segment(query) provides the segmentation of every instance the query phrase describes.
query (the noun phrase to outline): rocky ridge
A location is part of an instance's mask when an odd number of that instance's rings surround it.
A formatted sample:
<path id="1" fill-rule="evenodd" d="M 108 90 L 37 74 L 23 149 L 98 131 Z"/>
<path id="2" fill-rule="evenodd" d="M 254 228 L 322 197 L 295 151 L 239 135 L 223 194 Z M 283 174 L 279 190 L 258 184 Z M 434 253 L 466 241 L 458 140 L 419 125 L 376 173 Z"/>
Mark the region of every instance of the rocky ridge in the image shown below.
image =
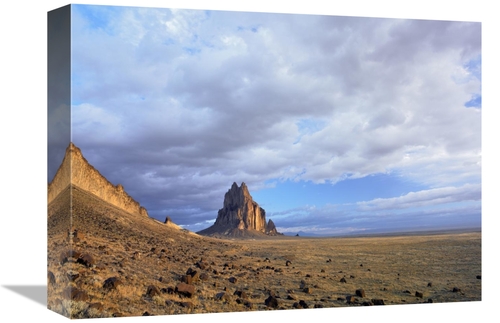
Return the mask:
<path id="1" fill-rule="evenodd" d="M 115 186 L 111 183 L 92 166 L 88 162 L 84 157 L 79 148 L 72 143 L 70 143 L 66 150 L 64 158 L 52 181 L 48 186 L 48 203 L 52 202 L 55 198 L 69 186 L 76 186 L 86 191 L 95 195 L 109 203 L 125 211 L 130 213 L 148 217 L 147 210 L 125 192 L 124 187 L 120 184 Z"/>
<path id="2" fill-rule="evenodd" d="M 267 235 L 281 235 L 277 231 L 274 223 L 270 220 L 266 223 L 265 210 L 255 202 L 249 192 L 247 185 L 243 182 L 240 187 L 234 182 L 231 187 L 226 193 L 224 199 L 223 208 L 218 211 L 218 215 L 214 224 L 209 228 L 199 231 L 198 234 L 205 235 L 220 235 L 237 237 Z"/>

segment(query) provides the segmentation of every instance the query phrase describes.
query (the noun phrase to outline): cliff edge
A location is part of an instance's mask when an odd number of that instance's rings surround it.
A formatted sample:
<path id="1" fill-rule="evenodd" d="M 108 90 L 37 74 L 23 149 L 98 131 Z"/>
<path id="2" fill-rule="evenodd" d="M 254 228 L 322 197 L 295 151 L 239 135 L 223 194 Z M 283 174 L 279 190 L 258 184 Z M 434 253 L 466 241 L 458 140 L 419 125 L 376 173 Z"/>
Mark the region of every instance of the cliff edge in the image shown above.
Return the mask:
<path id="1" fill-rule="evenodd" d="M 48 204 L 52 201 L 63 191 L 69 186 L 73 185 L 78 187 L 97 196 L 111 204 L 125 211 L 130 213 L 148 217 L 147 210 L 125 192 L 124 188 L 121 184 L 113 185 L 91 165 L 87 161 L 82 154 L 80 149 L 71 142 L 66 150 L 65 155 L 61 164 L 53 179 L 48 185 Z"/>

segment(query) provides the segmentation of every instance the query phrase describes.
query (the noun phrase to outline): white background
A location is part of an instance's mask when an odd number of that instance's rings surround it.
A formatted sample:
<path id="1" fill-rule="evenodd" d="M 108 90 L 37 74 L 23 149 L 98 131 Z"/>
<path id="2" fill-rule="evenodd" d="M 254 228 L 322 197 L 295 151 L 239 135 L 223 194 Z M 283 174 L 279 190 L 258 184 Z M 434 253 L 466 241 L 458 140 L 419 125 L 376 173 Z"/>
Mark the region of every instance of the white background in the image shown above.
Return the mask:
<path id="1" fill-rule="evenodd" d="M 36 322 L 44 321 L 59 322 L 67 319 L 46 309 L 45 303 L 46 269 L 46 179 L 47 123 L 46 110 L 47 68 L 46 41 L 47 12 L 68 4 L 62 1 L 14 1 L 2 7 L 1 32 L 1 122 L 1 195 L 0 308 L 3 322 L 21 321 Z M 395 1 L 355 0 L 330 2 L 311 0 L 301 2 L 291 1 L 256 0 L 250 1 L 147 1 L 100 0 L 96 1 L 79 1 L 80 4 L 98 4 L 179 8 L 301 13 L 358 16 L 471 21 L 482 21 L 483 39 L 483 95 L 482 100 L 483 128 L 483 173 L 482 214 L 483 240 L 482 272 L 483 296 L 481 302 L 346 308 L 170 316 L 121 318 L 120 322 L 159 322 L 167 319 L 171 322 L 196 322 L 200 320 L 223 322 L 245 319 L 298 322 L 323 319 L 335 321 L 434 322 L 445 320 L 451 322 L 467 322 L 485 319 L 497 308 L 498 273 L 495 269 L 498 258 L 498 245 L 497 194 L 496 190 L 498 157 L 497 128 L 499 103 L 497 95 L 499 86 L 496 77 L 499 73 L 498 33 L 500 29 L 495 2 L 487 0 L 463 1 L 422 0 L 418 1 Z M 34 291 L 30 293 L 18 292 L 24 287 Z"/>

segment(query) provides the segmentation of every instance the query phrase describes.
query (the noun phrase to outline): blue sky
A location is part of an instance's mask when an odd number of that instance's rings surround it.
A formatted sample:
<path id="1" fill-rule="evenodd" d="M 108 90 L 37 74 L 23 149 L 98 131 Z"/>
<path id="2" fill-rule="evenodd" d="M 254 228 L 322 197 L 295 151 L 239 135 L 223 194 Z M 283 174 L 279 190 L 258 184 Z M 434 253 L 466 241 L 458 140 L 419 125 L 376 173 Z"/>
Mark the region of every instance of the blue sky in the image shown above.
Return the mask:
<path id="1" fill-rule="evenodd" d="M 475 227 L 481 227 L 481 24 L 471 22 L 437 21 L 190 10 L 74 5 L 72 15 L 72 141 L 81 148 L 87 160 L 114 184 L 122 183 L 126 191 L 147 208 L 151 216 L 162 220 L 168 215 L 177 223 L 193 231 L 204 229 L 212 224 L 231 184 L 245 182 L 254 198 L 282 232 L 293 234 L 298 231 L 328 235 Z"/>

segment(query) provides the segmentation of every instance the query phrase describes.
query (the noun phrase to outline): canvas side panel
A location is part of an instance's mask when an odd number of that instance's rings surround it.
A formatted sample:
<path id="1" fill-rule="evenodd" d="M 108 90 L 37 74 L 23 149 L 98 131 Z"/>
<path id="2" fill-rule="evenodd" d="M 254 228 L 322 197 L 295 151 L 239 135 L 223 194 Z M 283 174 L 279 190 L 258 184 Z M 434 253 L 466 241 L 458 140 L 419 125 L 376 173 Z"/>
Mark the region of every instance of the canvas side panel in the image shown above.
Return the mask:
<path id="1" fill-rule="evenodd" d="M 48 273 L 47 298 L 47 305 L 49 309 L 68 317 L 71 316 L 71 295 L 72 287 L 69 278 L 74 268 L 72 253 L 72 242 L 69 235 L 71 226 L 70 158 L 65 158 L 65 153 L 71 139 L 70 83 L 71 69 L 70 61 L 71 55 L 71 7 L 70 5 L 48 12 L 47 19 L 47 36 L 48 60 L 47 64 L 48 86 L 47 90 L 48 136 L 48 162 L 47 179 L 48 183 L 47 246 L 47 269 Z"/>

